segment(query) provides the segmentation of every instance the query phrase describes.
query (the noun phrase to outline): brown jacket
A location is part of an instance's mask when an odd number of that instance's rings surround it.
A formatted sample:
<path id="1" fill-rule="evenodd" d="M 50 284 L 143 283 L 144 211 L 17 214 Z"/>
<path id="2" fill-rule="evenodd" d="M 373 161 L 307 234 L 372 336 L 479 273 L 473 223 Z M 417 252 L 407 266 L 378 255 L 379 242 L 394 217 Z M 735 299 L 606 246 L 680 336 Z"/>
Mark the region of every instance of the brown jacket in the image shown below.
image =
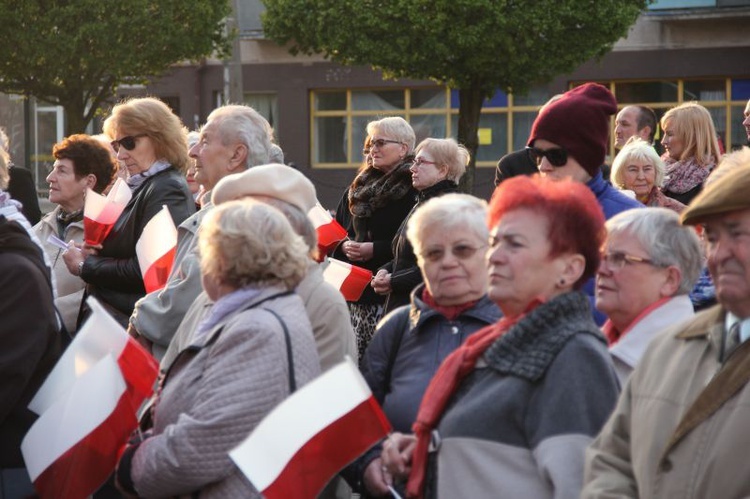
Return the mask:
<path id="1" fill-rule="evenodd" d="M 723 342 L 725 309 L 716 306 L 701 313 L 689 322 L 665 331 L 654 340 L 631 376 L 609 421 L 587 452 L 583 498 L 644 497 L 682 498 L 745 497 L 750 495 L 750 461 L 746 456 L 750 443 L 750 388 L 747 382 L 750 378 L 750 341 L 745 342 L 722 363 L 720 357 Z"/>

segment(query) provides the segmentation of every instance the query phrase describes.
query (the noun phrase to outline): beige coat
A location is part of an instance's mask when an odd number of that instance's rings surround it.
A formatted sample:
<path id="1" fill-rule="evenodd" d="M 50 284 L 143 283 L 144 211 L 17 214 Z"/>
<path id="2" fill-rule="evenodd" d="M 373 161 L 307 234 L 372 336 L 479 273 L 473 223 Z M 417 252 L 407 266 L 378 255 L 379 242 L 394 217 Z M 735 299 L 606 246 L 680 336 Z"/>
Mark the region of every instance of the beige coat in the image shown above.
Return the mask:
<path id="1" fill-rule="evenodd" d="M 72 334 L 76 332 L 76 323 L 83 294 L 85 283 L 80 277 L 72 275 L 68 270 L 62 258 L 63 250 L 47 241 L 50 234 L 59 237 L 58 231 L 57 216 L 60 210 L 58 205 L 54 210 L 43 217 L 33 228 L 52 267 L 52 272 L 56 280 L 57 294 L 55 305 L 60 313 L 66 329 Z M 61 239 L 66 242 L 74 241 L 78 243 L 83 242 L 84 235 L 83 222 L 79 221 L 68 225 Z"/>
<path id="2" fill-rule="evenodd" d="M 750 441 L 750 342 L 746 340 L 723 364 L 719 361 L 723 343 L 725 310 L 717 306 L 698 315 L 689 322 L 661 333 L 651 344 L 630 378 L 609 421 L 587 452 L 583 498 L 641 497 L 646 498 L 738 498 L 750 495 L 750 461 L 747 457 Z"/>

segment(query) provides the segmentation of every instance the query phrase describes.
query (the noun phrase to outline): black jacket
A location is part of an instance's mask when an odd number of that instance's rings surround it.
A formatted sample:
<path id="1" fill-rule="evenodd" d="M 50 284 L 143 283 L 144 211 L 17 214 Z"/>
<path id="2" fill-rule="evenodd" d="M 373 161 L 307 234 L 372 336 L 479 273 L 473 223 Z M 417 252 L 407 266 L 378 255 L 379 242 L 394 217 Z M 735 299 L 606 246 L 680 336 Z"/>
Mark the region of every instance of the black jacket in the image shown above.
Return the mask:
<path id="1" fill-rule="evenodd" d="M 137 300 L 146 294 L 135 249 L 136 244 L 146 224 L 166 205 L 176 227 L 195 212 L 195 205 L 184 176 L 174 168 L 169 168 L 147 179 L 133 194 L 132 198 L 104 241 L 102 249 L 97 256 L 89 256 L 84 263 L 81 276 L 87 284 L 87 294 L 96 297 L 125 327 Z M 79 318 L 79 325 L 88 314 L 85 310 Z"/>
<path id="2" fill-rule="evenodd" d="M 30 171 L 25 168 L 14 165 L 9 169 L 9 179 L 7 191 L 14 200 L 19 201 L 22 205 L 21 211 L 32 226 L 36 225 L 41 220 L 41 212 L 35 184 Z"/>
<path id="3" fill-rule="evenodd" d="M 532 175 L 539 172 L 537 166 L 528 153 L 527 149 L 522 149 L 510 153 L 502 157 L 498 162 L 495 175 L 495 185 L 497 186 L 503 181 L 514 176 L 523 175 Z"/>

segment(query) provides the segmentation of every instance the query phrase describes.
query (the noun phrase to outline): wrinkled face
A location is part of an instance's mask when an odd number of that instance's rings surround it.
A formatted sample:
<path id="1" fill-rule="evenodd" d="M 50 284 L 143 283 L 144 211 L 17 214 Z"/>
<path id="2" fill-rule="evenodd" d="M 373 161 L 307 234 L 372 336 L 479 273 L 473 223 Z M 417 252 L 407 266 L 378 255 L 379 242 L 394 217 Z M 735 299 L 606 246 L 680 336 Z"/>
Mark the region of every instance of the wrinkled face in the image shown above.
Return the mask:
<path id="1" fill-rule="evenodd" d="M 558 293 L 555 288 L 563 269 L 562 257 L 550 258 L 550 243 L 548 239 L 548 221 L 546 217 L 528 209 L 523 208 L 506 213 L 490 234 L 490 247 L 487 254 L 489 269 L 489 297 L 499 306 L 506 316 L 514 316 L 524 311 L 529 304 L 537 297 L 546 300 Z"/>
<path id="2" fill-rule="evenodd" d="M 54 164 L 52 169 L 46 179 L 49 185 L 49 198 L 50 202 L 60 205 L 62 209 L 68 212 L 76 211 L 83 208 L 85 192 L 89 183 L 86 176 L 76 180 L 74 165 L 72 159 L 57 159 Z"/>
<path id="3" fill-rule="evenodd" d="M 396 139 L 385 135 L 379 132 L 376 128 L 371 136 L 370 151 L 370 157 L 373 167 L 386 173 L 389 172 L 401 162 L 408 152 L 407 146 Z"/>
<path id="4" fill-rule="evenodd" d="M 680 160 L 684 149 L 684 145 L 682 139 L 676 135 L 672 121 L 667 121 L 663 129 L 663 138 L 661 142 L 670 157 L 675 160 Z"/>
<path id="5" fill-rule="evenodd" d="M 746 131 L 746 132 L 748 143 L 750 143 L 750 100 L 749 100 L 744 110 L 744 119 L 742 123 Z"/>
<path id="6" fill-rule="evenodd" d="M 189 150 L 189 156 L 195 160 L 195 182 L 200 185 L 203 185 L 206 190 L 211 190 L 219 180 L 230 173 L 230 163 L 234 150 L 233 144 L 225 145 L 222 140 L 216 123 L 208 122 L 201 130 L 199 141 Z"/>
<path id="7" fill-rule="evenodd" d="M 706 252 L 708 267 L 715 285 L 718 301 L 734 314 L 742 318 L 750 317 L 750 210 L 742 210 L 728 213 L 709 218 L 704 225 L 704 238 L 706 242 Z"/>
<path id="8" fill-rule="evenodd" d="M 626 107 L 617 114 L 615 125 L 615 144 L 618 149 L 620 149 L 624 146 L 628 139 L 637 134 L 637 124 L 638 112 L 637 108 L 631 107 Z"/>
<path id="9" fill-rule="evenodd" d="M 442 306 L 458 305 L 479 299 L 486 293 L 487 277 L 484 250 L 487 242 L 482 240 L 470 229 L 463 227 L 447 230 L 436 227 L 427 229 L 424 234 L 418 262 L 424 278 L 427 289 L 438 304 Z"/>
<path id="10" fill-rule="evenodd" d="M 655 183 L 656 169 L 649 161 L 633 159 L 628 161 L 622 168 L 622 177 L 625 188 L 634 191 L 636 195 L 640 199 L 645 199 L 649 194 Z"/>
<path id="11" fill-rule="evenodd" d="M 536 162 L 541 176 L 548 177 L 559 180 L 568 178 L 581 183 L 586 183 L 591 179 L 591 175 L 580 165 L 575 158 L 568 154 L 566 164 L 560 167 L 552 165 L 545 156 Z M 543 151 L 560 148 L 560 146 L 551 142 L 542 139 L 538 139 L 534 141 L 533 147 Z"/>
<path id="12" fill-rule="evenodd" d="M 121 164 L 124 163 L 129 175 L 132 176 L 147 171 L 157 159 L 154 145 L 151 138 L 147 135 L 143 135 L 134 139 L 136 145 L 132 150 L 128 150 L 125 146 L 120 146 L 116 157 Z M 118 130 L 118 134 L 115 139 L 118 141 L 125 137 L 135 137 L 140 134 L 134 131 Z"/>
<path id="13" fill-rule="evenodd" d="M 447 168 L 445 165 L 439 165 L 435 162 L 434 158 L 426 149 L 422 149 L 416 157 L 410 169 L 412 176 L 412 184 L 414 188 L 420 191 L 432 186 L 446 178 Z"/>
<path id="14" fill-rule="evenodd" d="M 608 258 L 602 258 L 596 277 L 596 308 L 607 315 L 622 332 L 646 308 L 662 298 L 661 290 L 668 276 L 666 269 L 641 261 L 625 260 L 621 269 L 608 262 Z M 637 239 L 630 232 L 626 231 L 609 236 L 603 248 L 604 255 L 619 253 L 650 261 L 650 256 Z"/>

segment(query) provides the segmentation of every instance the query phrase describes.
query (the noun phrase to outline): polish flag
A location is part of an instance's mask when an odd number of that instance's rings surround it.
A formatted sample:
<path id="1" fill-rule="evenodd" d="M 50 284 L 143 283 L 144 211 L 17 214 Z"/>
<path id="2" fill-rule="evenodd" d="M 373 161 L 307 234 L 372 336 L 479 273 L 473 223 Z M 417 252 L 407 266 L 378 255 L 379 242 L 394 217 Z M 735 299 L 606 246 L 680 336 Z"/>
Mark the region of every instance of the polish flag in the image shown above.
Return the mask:
<path id="1" fill-rule="evenodd" d="M 165 286 L 171 271 L 175 257 L 178 233 L 167 207 L 163 206 L 161 210 L 151 218 L 144 228 L 140 237 L 136 244 L 136 252 L 147 294 L 158 290 Z"/>
<path id="2" fill-rule="evenodd" d="M 116 466 L 119 451 L 137 426 L 136 410 L 127 391 L 127 386 L 116 360 L 110 355 L 106 355 L 77 378 L 67 396 L 57 399 L 35 422 L 25 436 L 21 448 L 27 470 L 37 492 L 43 498 L 85 498 L 91 495 L 105 482 Z"/>
<path id="3" fill-rule="evenodd" d="M 120 178 L 118 178 L 105 198 L 89 188 L 86 194 L 84 206 L 84 235 L 85 243 L 89 245 L 97 245 L 102 243 L 109 233 L 132 196 L 129 186 Z"/>
<path id="4" fill-rule="evenodd" d="M 158 374 L 158 362 L 116 322 L 93 297 L 88 297 L 87 302 L 93 312 L 76 335 L 31 401 L 28 408 L 37 414 L 42 415 L 58 400 L 66 398 L 79 378 L 107 355 L 111 355 L 115 358 L 127 386 L 127 391 L 134 407 L 139 407 L 142 402 L 153 393 L 153 386 Z"/>
<path id="5" fill-rule="evenodd" d="M 324 280 L 340 290 L 346 301 L 354 302 L 358 300 L 367 286 L 370 282 L 372 278 L 372 271 L 334 259 L 328 258 L 327 260 L 328 264 L 323 273 Z"/>
<path id="6" fill-rule="evenodd" d="M 388 421 L 356 366 L 349 358 L 295 392 L 265 417 L 247 439 L 230 452 L 230 456 L 238 467 L 267 499 L 297 497 L 316 497 L 331 478 L 341 469 L 387 435 L 391 429 Z"/>
<path id="7" fill-rule="evenodd" d="M 338 243 L 346 238 L 348 234 L 346 230 L 337 221 L 333 219 L 329 212 L 318 203 L 308 212 L 308 217 L 316 228 L 318 240 L 318 248 L 321 258 L 329 253 L 335 248 Z"/>

